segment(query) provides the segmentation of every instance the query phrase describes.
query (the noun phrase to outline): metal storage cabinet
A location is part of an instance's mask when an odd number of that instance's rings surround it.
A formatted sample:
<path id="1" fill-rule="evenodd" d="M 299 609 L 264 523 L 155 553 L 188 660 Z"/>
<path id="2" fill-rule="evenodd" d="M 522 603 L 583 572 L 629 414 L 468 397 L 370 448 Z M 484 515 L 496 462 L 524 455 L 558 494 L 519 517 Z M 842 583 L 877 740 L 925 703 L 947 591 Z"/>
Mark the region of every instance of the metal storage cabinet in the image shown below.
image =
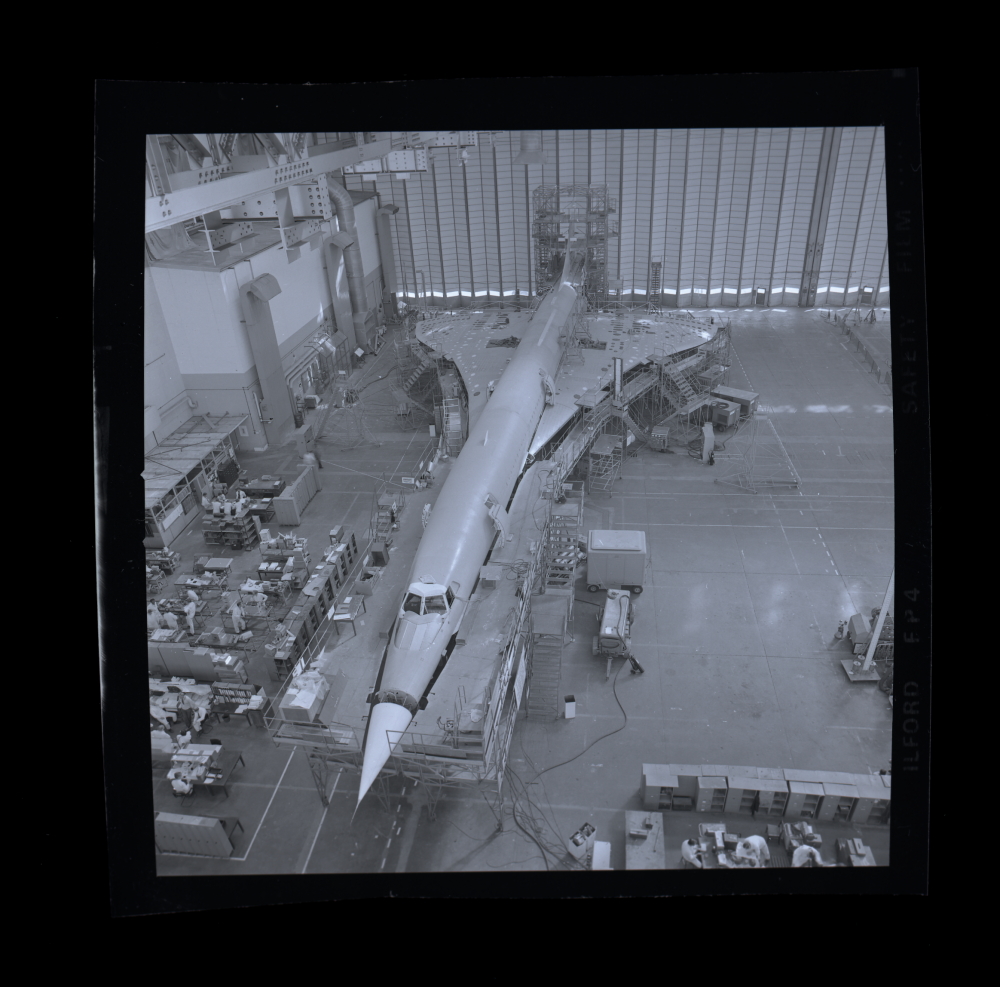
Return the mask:
<path id="1" fill-rule="evenodd" d="M 667 765 L 642 764 L 641 795 L 644 809 L 651 810 L 663 809 L 668 811 L 672 809 L 672 802 L 674 793 L 678 785 L 678 778 L 670 772 Z"/>
<path id="2" fill-rule="evenodd" d="M 758 778 L 780 781 L 786 780 L 782 769 L 776 768 L 758 767 L 757 772 Z"/>
<path id="3" fill-rule="evenodd" d="M 823 785 L 814 782 L 788 781 L 789 795 L 784 815 L 789 818 L 816 818 L 824 793 Z"/>
<path id="4" fill-rule="evenodd" d="M 890 799 L 890 793 L 878 780 L 871 783 L 857 785 L 858 795 L 850 820 L 858 824 L 873 823 L 884 823 L 888 818 Z"/>
<path id="5" fill-rule="evenodd" d="M 727 792 L 724 811 L 728 814 L 735 814 L 741 812 L 748 814 L 757 792 L 758 779 L 730 775 L 727 779 Z"/>
<path id="6" fill-rule="evenodd" d="M 223 857 L 231 856 L 233 847 L 221 819 L 157 812 L 154 818 L 154 836 L 156 847 L 162 852 L 187 853 Z"/>
<path id="7" fill-rule="evenodd" d="M 697 796 L 697 781 L 701 773 L 699 765 L 677 764 L 671 764 L 666 766 L 670 773 L 677 776 L 678 784 L 674 791 L 673 802 L 674 811 L 694 808 Z"/>
<path id="8" fill-rule="evenodd" d="M 824 795 L 817 817 L 818 821 L 830 821 L 835 820 L 848 821 L 858 797 L 857 788 L 853 785 L 823 783 Z"/>
<path id="9" fill-rule="evenodd" d="M 754 800 L 760 798 L 757 811 L 764 815 L 783 816 L 788 796 L 788 783 L 783 781 L 733 776 L 727 778 L 729 787 L 725 811 L 729 813 L 750 813 Z"/>
<path id="10" fill-rule="evenodd" d="M 697 781 L 696 804 L 696 811 L 703 812 L 725 812 L 727 786 L 725 777 L 700 776 Z"/>
<path id="11" fill-rule="evenodd" d="M 853 785 L 855 781 L 854 774 L 847 772 L 819 771 L 813 771 L 811 780 L 815 781 L 821 784 Z"/>
<path id="12" fill-rule="evenodd" d="M 699 775 L 707 777 L 725 777 L 731 774 L 736 775 L 742 772 L 730 771 L 726 765 L 716 764 L 701 764 L 699 770 Z"/>

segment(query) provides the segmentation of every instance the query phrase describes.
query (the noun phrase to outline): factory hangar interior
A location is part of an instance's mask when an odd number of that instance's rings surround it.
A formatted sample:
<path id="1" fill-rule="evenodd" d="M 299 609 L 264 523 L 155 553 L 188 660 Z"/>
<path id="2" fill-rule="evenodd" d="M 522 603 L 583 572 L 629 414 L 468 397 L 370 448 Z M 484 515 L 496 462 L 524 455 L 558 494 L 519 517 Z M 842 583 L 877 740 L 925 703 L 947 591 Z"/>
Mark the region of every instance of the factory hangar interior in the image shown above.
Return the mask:
<path id="1" fill-rule="evenodd" d="M 147 642 L 155 864 L 157 876 L 797 869 L 803 866 L 890 867 L 895 587 L 892 320 L 885 127 L 847 126 L 148 134 L 146 140 L 143 409 Z M 557 316 L 561 355 L 550 380 L 539 380 L 542 412 L 509 489 L 479 506 L 496 531 L 455 635 L 369 795 L 357 800 L 372 701 L 393 688 L 381 679 L 389 639 L 414 581 L 413 560 L 442 493 L 527 333 L 567 279 L 569 253 L 577 254 L 572 311 Z M 631 596 L 621 649 L 609 650 L 599 620 L 622 589 Z"/>

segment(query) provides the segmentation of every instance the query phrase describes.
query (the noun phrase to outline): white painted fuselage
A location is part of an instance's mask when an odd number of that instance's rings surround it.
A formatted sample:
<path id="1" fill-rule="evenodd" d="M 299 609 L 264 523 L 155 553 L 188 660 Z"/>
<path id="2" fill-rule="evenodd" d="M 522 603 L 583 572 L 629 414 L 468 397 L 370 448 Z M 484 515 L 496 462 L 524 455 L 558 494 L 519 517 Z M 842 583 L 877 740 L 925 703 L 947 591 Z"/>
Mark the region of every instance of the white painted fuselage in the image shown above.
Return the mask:
<path id="1" fill-rule="evenodd" d="M 380 686 L 369 722 L 359 798 L 360 802 L 409 723 L 453 635 L 457 633 L 484 560 L 498 534 L 487 502 L 504 511 L 522 469 L 546 401 L 546 377 L 550 383 L 556 376 L 564 343 L 560 338 L 578 295 L 573 286 L 566 280 L 543 299 L 511 359 L 444 482 L 414 560 L 408 585 L 423 584 L 447 588 L 453 597 L 445 613 L 416 613 L 400 605 L 385 659 Z"/>

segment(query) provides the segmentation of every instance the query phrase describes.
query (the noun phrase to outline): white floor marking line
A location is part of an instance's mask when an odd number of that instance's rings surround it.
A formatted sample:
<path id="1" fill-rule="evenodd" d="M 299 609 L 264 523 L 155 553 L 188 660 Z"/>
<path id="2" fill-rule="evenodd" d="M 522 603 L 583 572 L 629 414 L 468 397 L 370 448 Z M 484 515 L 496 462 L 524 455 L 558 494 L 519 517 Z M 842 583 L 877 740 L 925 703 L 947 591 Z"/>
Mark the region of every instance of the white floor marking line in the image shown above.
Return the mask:
<path id="1" fill-rule="evenodd" d="M 226 859 L 246 861 L 263 823 L 280 786 L 282 780 L 290 765 L 295 752 L 294 750 L 290 752 L 289 758 L 275 786 L 264 812 L 251 840 L 243 856 L 239 858 L 228 858 Z"/>
<path id="2" fill-rule="evenodd" d="M 329 809 L 329 804 L 324 809 L 310 848 L 309 853 L 303 866 L 301 873 L 306 873 L 310 859 Z M 339 771 L 330 794 L 332 795 L 336 789 L 343 771 Z"/>

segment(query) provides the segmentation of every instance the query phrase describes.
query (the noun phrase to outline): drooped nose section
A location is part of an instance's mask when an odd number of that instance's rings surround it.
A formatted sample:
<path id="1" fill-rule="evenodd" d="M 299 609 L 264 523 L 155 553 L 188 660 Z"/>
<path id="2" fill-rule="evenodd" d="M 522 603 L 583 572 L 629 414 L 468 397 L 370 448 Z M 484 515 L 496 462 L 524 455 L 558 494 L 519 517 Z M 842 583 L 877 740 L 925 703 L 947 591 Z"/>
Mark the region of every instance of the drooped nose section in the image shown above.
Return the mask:
<path id="1" fill-rule="evenodd" d="M 393 702 L 380 702 L 372 707 L 369 723 L 358 797 L 358 805 L 378 776 L 412 719 L 410 712 L 406 707 Z"/>

